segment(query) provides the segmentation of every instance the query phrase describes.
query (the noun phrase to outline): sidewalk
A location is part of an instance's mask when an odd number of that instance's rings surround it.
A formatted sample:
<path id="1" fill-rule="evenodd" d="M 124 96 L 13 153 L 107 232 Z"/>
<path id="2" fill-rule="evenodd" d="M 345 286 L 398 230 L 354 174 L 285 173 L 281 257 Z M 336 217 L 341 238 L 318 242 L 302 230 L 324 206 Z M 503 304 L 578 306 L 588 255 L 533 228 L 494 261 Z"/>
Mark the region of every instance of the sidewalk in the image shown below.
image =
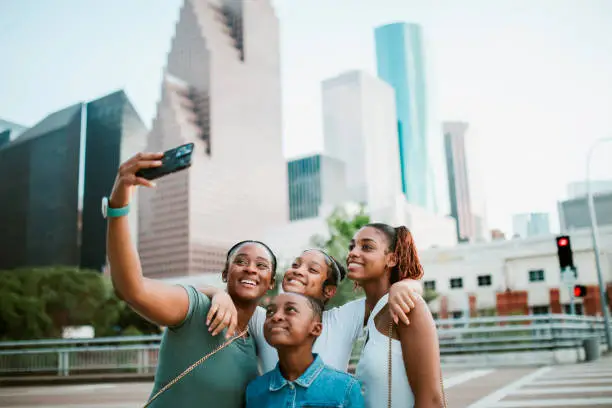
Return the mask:
<path id="1" fill-rule="evenodd" d="M 107 383 L 138 382 L 152 382 L 154 378 L 154 374 L 121 373 L 120 374 L 110 373 L 98 373 L 96 374 L 80 374 L 67 376 L 45 375 L 33 375 L 5 377 L 0 377 L 0 387 L 15 386 L 27 386 L 76 384 Z"/>

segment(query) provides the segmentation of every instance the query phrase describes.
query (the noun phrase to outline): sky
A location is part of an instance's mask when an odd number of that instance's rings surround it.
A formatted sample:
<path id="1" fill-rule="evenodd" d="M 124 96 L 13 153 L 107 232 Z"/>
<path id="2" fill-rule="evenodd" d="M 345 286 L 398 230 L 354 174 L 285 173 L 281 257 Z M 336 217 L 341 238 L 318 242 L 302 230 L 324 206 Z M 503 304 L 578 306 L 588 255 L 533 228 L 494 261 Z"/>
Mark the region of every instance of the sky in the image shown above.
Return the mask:
<path id="1" fill-rule="evenodd" d="M 440 120 L 460 120 L 470 123 L 468 138 L 474 201 L 486 210 L 489 227 L 511 232 L 512 213 L 550 211 L 553 228 L 557 228 L 556 201 L 565 197 L 567 182 L 585 179 L 587 150 L 596 139 L 612 136 L 612 1 L 602 0 L 273 0 L 281 25 L 284 149 L 287 158 L 322 150 L 321 81 L 347 70 L 360 69 L 376 75 L 373 28 L 396 20 L 421 24 L 424 29 L 429 107 L 436 121 L 429 130 L 435 160 L 442 158 Z M 151 123 L 160 91 L 160 80 L 182 0 L 104 0 L 6 0 L 0 2 L 0 118 L 31 126 L 48 114 L 76 102 L 97 98 L 118 89 L 124 89 L 147 125 Z M 593 178 L 612 179 L 612 143 L 602 144 L 592 156 Z M 444 170 L 436 167 L 437 179 L 444 179 Z M 443 182 L 437 188 L 444 194 Z"/>

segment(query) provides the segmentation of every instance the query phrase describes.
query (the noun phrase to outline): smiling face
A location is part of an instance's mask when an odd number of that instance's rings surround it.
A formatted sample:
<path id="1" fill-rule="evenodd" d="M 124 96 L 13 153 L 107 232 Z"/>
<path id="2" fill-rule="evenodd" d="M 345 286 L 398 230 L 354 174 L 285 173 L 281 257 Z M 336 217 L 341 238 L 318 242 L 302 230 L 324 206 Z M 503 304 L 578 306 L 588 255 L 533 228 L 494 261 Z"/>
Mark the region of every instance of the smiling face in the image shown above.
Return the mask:
<path id="1" fill-rule="evenodd" d="M 396 255 L 388 250 L 389 244 L 388 240 L 384 233 L 377 229 L 372 227 L 364 227 L 357 232 L 351 241 L 347 258 L 348 272 L 348 277 L 358 283 L 371 280 L 381 279 L 388 271 L 391 268 L 397 264 Z"/>
<path id="2" fill-rule="evenodd" d="M 227 289 L 229 294 L 236 301 L 250 302 L 257 301 L 264 296 L 266 292 L 274 287 L 272 260 L 269 251 L 261 245 L 256 243 L 246 243 L 238 248 L 231 255 L 228 264 L 227 272 L 224 276 L 227 281 Z"/>
<path id="3" fill-rule="evenodd" d="M 325 301 L 333 297 L 336 291 L 336 285 L 324 284 L 328 279 L 331 268 L 327 263 L 326 257 L 319 250 L 308 250 L 294 260 L 291 266 L 286 272 L 284 276 L 282 285 L 283 291 L 303 294 L 320 300 Z"/>
<path id="4" fill-rule="evenodd" d="M 321 308 L 311 303 L 309 299 L 302 295 L 294 293 L 284 293 L 275 297 L 267 307 L 267 313 L 264 325 L 264 336 L 267 342 L 275 348 L 287 346 L 298 346 L 306 344 L 311 344 L 320 334 L 322 329 L 321 318 Z M 317 312 L 314 308 L 318 308 Z"/>

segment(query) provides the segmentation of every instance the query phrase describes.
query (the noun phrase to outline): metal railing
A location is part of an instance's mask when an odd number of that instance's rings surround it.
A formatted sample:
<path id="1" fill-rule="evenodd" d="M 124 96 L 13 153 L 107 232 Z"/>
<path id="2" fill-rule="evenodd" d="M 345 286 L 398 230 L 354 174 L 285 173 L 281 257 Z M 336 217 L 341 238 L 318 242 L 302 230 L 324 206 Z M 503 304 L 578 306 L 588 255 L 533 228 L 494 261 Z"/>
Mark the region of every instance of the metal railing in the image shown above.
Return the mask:
<path id="1" fill-rule="evenodd" d="M 582 347 L 584 340 L 596 337 L 601 344 L 605 344 L 604 320 L 598 317 L 555 314 L 542 315 L 504 316 L 436 320 L 441 356 L 446 357 L 465 355 L 476 355 L 536 351 L 556 350 Z M 358 361 L 363 343 L 363 338 L 355 344 L 349 365 L 354 366 Z"/>
<path id="2" fill-rule="evenodd" d="M 550 315 L 491 317 L 484 317 L 464 319 L 449 319 L 436 321 L 440 345 L 440 351 L 442 355 L 478 353 L 512 352 L 530 350 L 552 350 L 566 348 L 581 347 L 584 340 L 597 337 L 601 343 L 605 343 L 604 319 L 595 317 L 555 314 Z"/>
<path id="3" fill-rule="evenodd" d="M 7 342 L 0 342 L 0 375 L 9 376 L 32 374 L 65 376 L 89 373 L 98 373 L 153 374 L 157 365 L 161 335 L 149 336 L 112 337 L 88 339 L 53 339 Z M 605 343 L 605 337 L 603 319 L 593 317 L 562 315 L 542 315 L 536 316 L 480 317 L 476 318 L 436 320 L 442 356 L 451 355 L 530 351 L 539 350 L 553 350 L 565 348 L 580 347 L 585 339 L 597 337 L 601 343 Z M 351 362 L 352 366 L 358 361 L 363 339 L 355 345 Z"/>

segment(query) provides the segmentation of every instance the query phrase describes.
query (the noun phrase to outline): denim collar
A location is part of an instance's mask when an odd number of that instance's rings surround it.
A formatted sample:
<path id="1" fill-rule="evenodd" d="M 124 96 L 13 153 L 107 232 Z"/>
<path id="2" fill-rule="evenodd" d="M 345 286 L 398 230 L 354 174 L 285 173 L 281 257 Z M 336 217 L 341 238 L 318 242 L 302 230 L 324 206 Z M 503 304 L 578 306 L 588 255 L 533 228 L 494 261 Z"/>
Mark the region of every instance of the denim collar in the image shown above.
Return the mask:
<path id="1" fill-rule="evenodd" d="M 300 377 L 294 381 L 294 383 L 307 389 L 317 377 L 323 369 L 324 365 L 323 361 L 317 353 L 313 353 L 314 361 Z M 272 391 L 277 391 L 290 383 L 290 382 L 285 379 L 281 373 L 278 362 L 271 376 L 269 390 Z"/>

